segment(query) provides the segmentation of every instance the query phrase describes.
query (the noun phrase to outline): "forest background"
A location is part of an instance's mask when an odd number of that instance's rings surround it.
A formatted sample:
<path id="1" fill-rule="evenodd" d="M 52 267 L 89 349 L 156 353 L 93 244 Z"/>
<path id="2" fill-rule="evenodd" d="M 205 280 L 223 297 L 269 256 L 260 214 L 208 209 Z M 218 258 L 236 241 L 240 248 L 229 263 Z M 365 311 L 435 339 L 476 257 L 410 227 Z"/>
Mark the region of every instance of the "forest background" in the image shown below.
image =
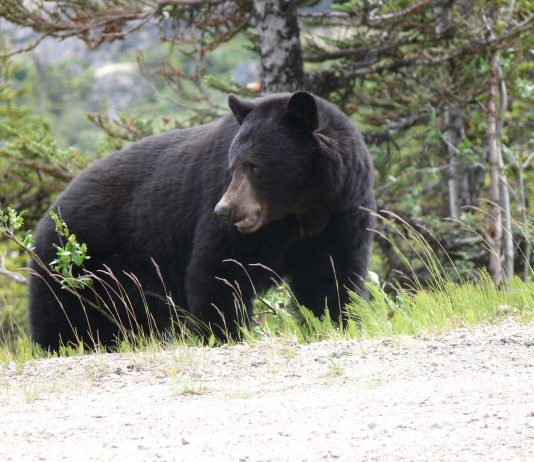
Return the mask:
<path id="1" fill-rule="evenodd" d="M 309 90 L 339 105 L 362 131 L 374 160 L 378 218 L 371 268 L 386 291 L 417 285 L 429 287 L 439 271 L 452 280 L 479 279 L 487 273 L 499 288 L 518 279 L 532 282 L 534 221 L 529 208 L 534 198 L 534 2 L 526 0 L 310 1 L 134 0 L 68 1 L 51 2 L 4 0 L 0 8 L 0 209 L 11 207 L 24 212 L 25 226 L 30 231 L 57 195 L 74 176 L 87 164 L 150 134 L 207 122 L 227 112 L 225 102 L 228 91 L 249 99 L 269 91 Z M 19 335 L 25 330 L 26 288 L 23 270 L 27 258 L 12 243 L 0 240 L 0 338 Z M 430 267 L 420 251 L 426 242 L 436 259 Z"/>

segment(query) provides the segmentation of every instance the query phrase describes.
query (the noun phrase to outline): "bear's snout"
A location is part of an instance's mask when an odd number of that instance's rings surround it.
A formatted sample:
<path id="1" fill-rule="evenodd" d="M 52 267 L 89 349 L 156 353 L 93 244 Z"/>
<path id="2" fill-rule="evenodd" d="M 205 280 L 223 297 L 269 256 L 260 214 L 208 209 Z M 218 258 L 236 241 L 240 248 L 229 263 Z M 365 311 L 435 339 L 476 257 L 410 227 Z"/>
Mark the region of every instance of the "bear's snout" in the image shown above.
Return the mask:
<path id="1" fill-rule="evenodd" d="M 241 233 L 249 233 L 257 230 L 263 223 L 263 216 L 261 207 L 256 207 L 250 210 L 243 210 L 237 206 L 233 206 L 226 202 L 224 196 L 215 207 L 214 212 L 217 217 L 230 224 L 235 226 Z"/>
<path id="2" fill-rule="evenodd" d="M 215 207 L 214 212 L 217 217 L 227 222 L 231 223 L 232 221 L 233 210 L 225 204 L 223 204 L 221 200 Z"/>
<path id="3" fill-rule="evenodd" d="M 216 216 L 228 223 L 234 225 L 241 233 L 250 233 L 255 231 L 263 225 L 266 219 L 264 207 L 258 202 L 255 196 L 254 188 L 248 176 L 241 171 L 238 171 L 233 174 L 231 183 L 226 191 L 215 207 L 214 212 Z"/>

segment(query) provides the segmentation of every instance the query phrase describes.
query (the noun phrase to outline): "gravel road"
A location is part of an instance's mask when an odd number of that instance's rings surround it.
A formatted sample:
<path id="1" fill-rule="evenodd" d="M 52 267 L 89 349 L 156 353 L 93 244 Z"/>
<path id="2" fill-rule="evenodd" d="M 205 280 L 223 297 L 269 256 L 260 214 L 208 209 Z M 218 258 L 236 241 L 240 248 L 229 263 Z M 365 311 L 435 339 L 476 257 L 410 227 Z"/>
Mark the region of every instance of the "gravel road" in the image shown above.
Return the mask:
<path id="1" fill-rule="evenodd" d="M 301 346 L 289 340 L 266 340 L 257 344 L 213 349 L 186 348 L 170 352 L 102 355 L 47 360 L 0 366 L 0 461 L 64 460 L 91 461 L 423 461 L 534 461 L 534 323 L 523 325 L 508 320 L 499 325 L 459 331 L 434 337 L 398 337 L 382 340 L 324 342 Z"/>

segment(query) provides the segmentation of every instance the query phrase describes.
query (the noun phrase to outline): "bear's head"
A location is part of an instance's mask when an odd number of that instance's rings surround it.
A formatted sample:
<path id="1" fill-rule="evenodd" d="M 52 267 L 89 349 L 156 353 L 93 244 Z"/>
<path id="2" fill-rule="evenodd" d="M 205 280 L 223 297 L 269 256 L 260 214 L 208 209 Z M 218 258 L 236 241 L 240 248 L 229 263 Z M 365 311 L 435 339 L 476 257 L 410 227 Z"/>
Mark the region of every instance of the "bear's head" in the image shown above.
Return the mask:
<path id="1" fill-rule="evenodd" d="M 231 181 L 225 193 L 215 207 L 215 215 L 232 224 L 242 233 L 253 233 L 270 222 L 292 214 L 298 214 L 314 197 L 314 159 L 319 149 L 319 143 L 314 135 L 319 123 L 317 104 L 314 96 L 306 92 L 298 92 L 291 94 L 273 95 L 250 102 L 241 101 L 233 95 L 229 95 L 228 104 L 240 126 L 230 147 L 228 159 L 228 166 L 231 173 Z"/>

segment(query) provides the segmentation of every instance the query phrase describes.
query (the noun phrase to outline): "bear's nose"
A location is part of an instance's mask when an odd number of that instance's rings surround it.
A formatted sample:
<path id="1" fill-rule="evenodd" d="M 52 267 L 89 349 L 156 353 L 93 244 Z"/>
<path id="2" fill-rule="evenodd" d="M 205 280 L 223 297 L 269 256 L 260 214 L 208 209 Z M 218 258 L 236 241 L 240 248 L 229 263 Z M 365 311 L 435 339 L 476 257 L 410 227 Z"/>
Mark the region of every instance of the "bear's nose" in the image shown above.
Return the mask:
<path id="1" fill-rule="evenodd" d="M 229 221 L 231 220 L 232 210 L 228 207 L 227 206 L 220 203 L 218 203 L 215 208 L 214 211 L 215 215 L 222 219 L 222 220 Z"/>

